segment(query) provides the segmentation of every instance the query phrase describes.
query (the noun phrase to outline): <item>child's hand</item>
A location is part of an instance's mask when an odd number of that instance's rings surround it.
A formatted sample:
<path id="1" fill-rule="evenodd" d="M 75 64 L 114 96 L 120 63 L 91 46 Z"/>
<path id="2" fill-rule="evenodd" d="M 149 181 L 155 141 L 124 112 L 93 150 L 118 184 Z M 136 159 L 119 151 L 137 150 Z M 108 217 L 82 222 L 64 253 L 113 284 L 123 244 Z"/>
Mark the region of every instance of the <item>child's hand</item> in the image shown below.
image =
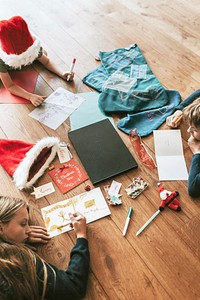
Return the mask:
<path id="1" fill-rule="evenodd" d="M 51 239 L 48 233 L 46 228 L 41 226 L 30 226 L 30 230 L 28 234 L 28 241 L 26 242 L 31 243 L 46 243 Z"/>
<path id="2" fill-rule="evenodd" d="M 31 94 L 30 99 L 29 99 L 31 103 L 35 106 L 37 106 L 41 105 L 41 104 L 45 99 L 47 97 L 43 96 L 40 96 L 35 94 Z"/>
<path id="3" fill-rule="evenodd" d="M 179 126 L 181 122 L 183 113 L 181 110 L 177 110 L 176 112 L 175 110 L 175 113 L 168 117 L 167 117 L 166 121 L 166 125 L 170 127 L 175 128 Z"/>
<path id="4" fill-rule="evenodd" d="M 86 225 L 86 218 L 81 214 L 77 212 L 78 213 L 70 214 L 69 213 L 70 220 L 71 218 L 72 225 L 76 233 L 78 239 L 79 238 L 87 238 Z"/>
<path id="5" fill-rule="evenodd" d="M 73 81 L 75 73 L 73 72 L 66 72 L 68 73 L 64 73 L 62 77 L 63 77 L 64 80 L 69 81 Z"/>
<path id="6" fill-rule="evenodd" d="M 200 141 L 197 140 L 191 135 L 189 139 L 188 140 L 188 144 L 190 148 L 193 153 L 193 154 L 200 153 Z"/>

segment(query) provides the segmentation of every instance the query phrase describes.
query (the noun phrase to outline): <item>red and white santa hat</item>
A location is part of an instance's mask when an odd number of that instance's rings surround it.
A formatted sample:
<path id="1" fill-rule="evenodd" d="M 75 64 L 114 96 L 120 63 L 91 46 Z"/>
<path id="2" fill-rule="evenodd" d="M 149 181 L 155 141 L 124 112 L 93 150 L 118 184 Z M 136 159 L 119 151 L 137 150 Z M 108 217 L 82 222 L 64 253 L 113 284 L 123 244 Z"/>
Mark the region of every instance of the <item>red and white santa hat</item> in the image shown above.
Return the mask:
<path id="1" fill-rule="evenodd" d="M 60 140 L 56 137 L 45 137 L 37 142 L 36 144 L 31 144 L 23 141 L 17 140 L 10 140 L 0 139 L 0 163 L 2 167 L 6 170 L 9 175 L 13 176 L 13 179 L 16 185 L 20 190 L 25 189 L 32 187 L 39 177 L 43 175 L 44 172 L 54 158 L 58 149 Z"/>
<path id="2" fill-rule="evenodd" d="M 8 20 L 4 20 L 0 21 L 0 57 L 4 62 L 7 65 L 15 69 L 20 68 L 27 65 L 32 63 L 38 56 L 40 49 L 41 45 L 39 40 L 31 35 L 26 22 L 21 16 L 15 16 Z"/>

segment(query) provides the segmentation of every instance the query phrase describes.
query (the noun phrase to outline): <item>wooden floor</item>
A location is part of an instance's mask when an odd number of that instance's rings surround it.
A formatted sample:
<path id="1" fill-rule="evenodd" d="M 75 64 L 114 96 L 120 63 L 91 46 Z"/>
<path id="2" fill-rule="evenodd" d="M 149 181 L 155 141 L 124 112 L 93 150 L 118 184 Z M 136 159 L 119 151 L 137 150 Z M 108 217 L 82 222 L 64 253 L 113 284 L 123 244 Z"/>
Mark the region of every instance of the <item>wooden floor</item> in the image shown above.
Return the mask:
<path id="1" fill-rule="evenodd" d="M 162 0 L 76 0 L 70 1 L 56 0 L 0 0 L 0 19 L 6 19 L 16 15 L 21 15 L 27 20 L 33 33 L 39 36 L 51 59 L 68 70 L 73 57 L 77 57 L 75 83 L 67 83 L 46 71 L 40 64 L 34 64 L 34 68 L 40 73 L 35 92 L 45 95 L 51 94 L 57 87 L 61 86 L 75 93 L 91 91 L 81 80 L 88 72 L 100 65 L 94 58 L 100 50 L 105 51 L 121 47 L 126 47 L 133 43 L 138 44 L 155 75 L 166 88 L 178 90 L 183 99 L 199 87 L 200 77 L 200 0 L 176 0 L 172 1 Z M 155 219 L 153 223 L 139 236 L 135 236 L 137 231 L 158 208 L 160 199 L 157 189 L 158 176 L 157 170 L 151 171 L 142 165 L 132 147 L 127 135 L 118 132 L 138 162 L 140 168 L 114 178 L 122 184 L 123 206 L 111 207 L 111 215 L 88 225 L 88 233 L 91 256 L 91 268 L 86 299 L 96 300 L 109 299 L 113 300 L 152 299 L 200 299 L 200 286 L 199 282 L 200 270 L 200 199 L 195 200 L 189 197 L 187 191 L 187 181 L 168 182 L 164 184 L 167 189 L 179 191 L 182 212 L 178 213 L 167 209 Z M 55 131 L 29 117 L 28 113 L 34 109 L 32 105 L 0 105 L 0 137 L 34 142 L 45 136 L 58 136 L 63 142 L 68 142 L 67 132 L 71 128 L 68 120 Z M 83 184 L 64 195 L 57 189 L 55 193 L 38 200 L 28 193 L 17 190 L 8 174 L 1 168 L 0 193 L 28 199 L 33 207 L 31 214 L 33 221 L 42 224 L 40 208 L 83 192 L 85 188 Z M 60 268 L 65 268 L 69 260 L 69 253 L 75 241 L 75 235 L 72 231 L 54 238 L 45 247 L 39 247 L 38 251 L 46 260 Z M 149 188 L 135 200 L 128 198 L 124 190 L 136 175 L 140 175 L 150 183 Z M 181 127 L 183 139 L 184 153 L 188 169 L 192 155 L 188 147 L 186 127 L 183 123 Z M 126 237 L 121 236 L 129 206 L 135 210 Z M 153 135 L 142 139 L 155 159 L 154 150 Z M 49 182 L 50 178 L 47 172 L 37 183 L 37 186 Z M 80 162 L 73 148 L 72 149 L 73 157 Z M 111 184 L 110 179 L 100 185 Z M 164 123 L 160 129 L 168 129 Z"/>

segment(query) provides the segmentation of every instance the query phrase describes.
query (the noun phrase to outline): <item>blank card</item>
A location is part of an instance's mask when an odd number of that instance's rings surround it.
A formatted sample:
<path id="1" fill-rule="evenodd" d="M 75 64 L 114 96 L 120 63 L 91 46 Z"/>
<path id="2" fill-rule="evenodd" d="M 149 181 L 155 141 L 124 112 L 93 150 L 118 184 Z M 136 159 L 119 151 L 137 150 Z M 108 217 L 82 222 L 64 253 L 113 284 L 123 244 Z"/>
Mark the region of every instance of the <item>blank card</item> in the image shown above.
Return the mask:
<path id="1" fill-rule="evenodd" d="M 183 151 L 181 135 L 180 130 L 155 130 L 153 133 L 154 137 L 155 153 L 157 164 L 158 170 L 159 180 L 188 180 L 188 173 L 185 162 Z"/>

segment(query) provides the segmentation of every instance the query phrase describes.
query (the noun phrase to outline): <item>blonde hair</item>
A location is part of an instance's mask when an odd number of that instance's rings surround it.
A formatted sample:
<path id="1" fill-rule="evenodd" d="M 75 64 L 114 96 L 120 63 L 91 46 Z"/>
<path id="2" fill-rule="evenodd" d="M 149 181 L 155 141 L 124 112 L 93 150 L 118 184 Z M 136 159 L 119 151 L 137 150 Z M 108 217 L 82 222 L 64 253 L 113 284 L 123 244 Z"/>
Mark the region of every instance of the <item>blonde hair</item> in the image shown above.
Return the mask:
<path id="1" fill-rule="evenodd" d="M 46 292 L 47 284 L 47 264 L 53 272 L 54 278 L 54 291 L 55 289 L 55 283 L 56 277 L 55 272 L 52 267 L 41 258 L 29 248 L 22 244 L 18 244 L 0 239 L 0 300 L 44 300 Z M 41 263 L 43 267 L 43 281 L 37 274 L 36 263 L 37 261 Z M 41 289 L 39 289 L 39 280 L 41 284 Z M 42 276 L 42 272 L 40 275 Z"/>
<path id="2" fill-rule="evenodd" d="M 184 115 L 184 119 L 185 119 L 190 123 L 188 124 L 193 125 L 198 129 L 200 129 L 200 97 L 199 97 L 192 103 L 183 110 Z"/>
<path id="3" fill-rule="evenodd" d="M 18 210 L 23 207 L 27 207 L 28 210 L 28 205 L 27 201 L 24 200 L 19 198 L 10 197 L 4 196 L 0 196 L 0 221 L 3 223 L 8 223 L 13 217 Z"/>
<path id="4" fill-rule="evenodd" d="M 36 270 L 36 259 L 34 253 L 28 248 L 21 244 L 16 244 L 1 240 L 0 243 L 0 299 L 19 300 L 29 299 L 30 300 L 38 300 L 42 298 L 39 295 L 39 291 Z"/>
<path id="5" fill-rule="evenodd" d="M 46 290 L 47 280 L 47 268 L 43 259 L 26 246 L 22 244 L 18 244 L 8 241 L 6 241 L 0 238 L 0 299 L 4 300 L 35 300 L 44 299 Z M 23 207 L 28 207 L 28 203 L 24 200 L 19 198 L 0 196 L 0 222 L 4 223 L 8 223 L 13 217 L 18 210 Z M 36 258 L 42 262 L 43 268 L 42 294 L 40 297 L 39 294 L 38 281 L 36 269 Z"/>

